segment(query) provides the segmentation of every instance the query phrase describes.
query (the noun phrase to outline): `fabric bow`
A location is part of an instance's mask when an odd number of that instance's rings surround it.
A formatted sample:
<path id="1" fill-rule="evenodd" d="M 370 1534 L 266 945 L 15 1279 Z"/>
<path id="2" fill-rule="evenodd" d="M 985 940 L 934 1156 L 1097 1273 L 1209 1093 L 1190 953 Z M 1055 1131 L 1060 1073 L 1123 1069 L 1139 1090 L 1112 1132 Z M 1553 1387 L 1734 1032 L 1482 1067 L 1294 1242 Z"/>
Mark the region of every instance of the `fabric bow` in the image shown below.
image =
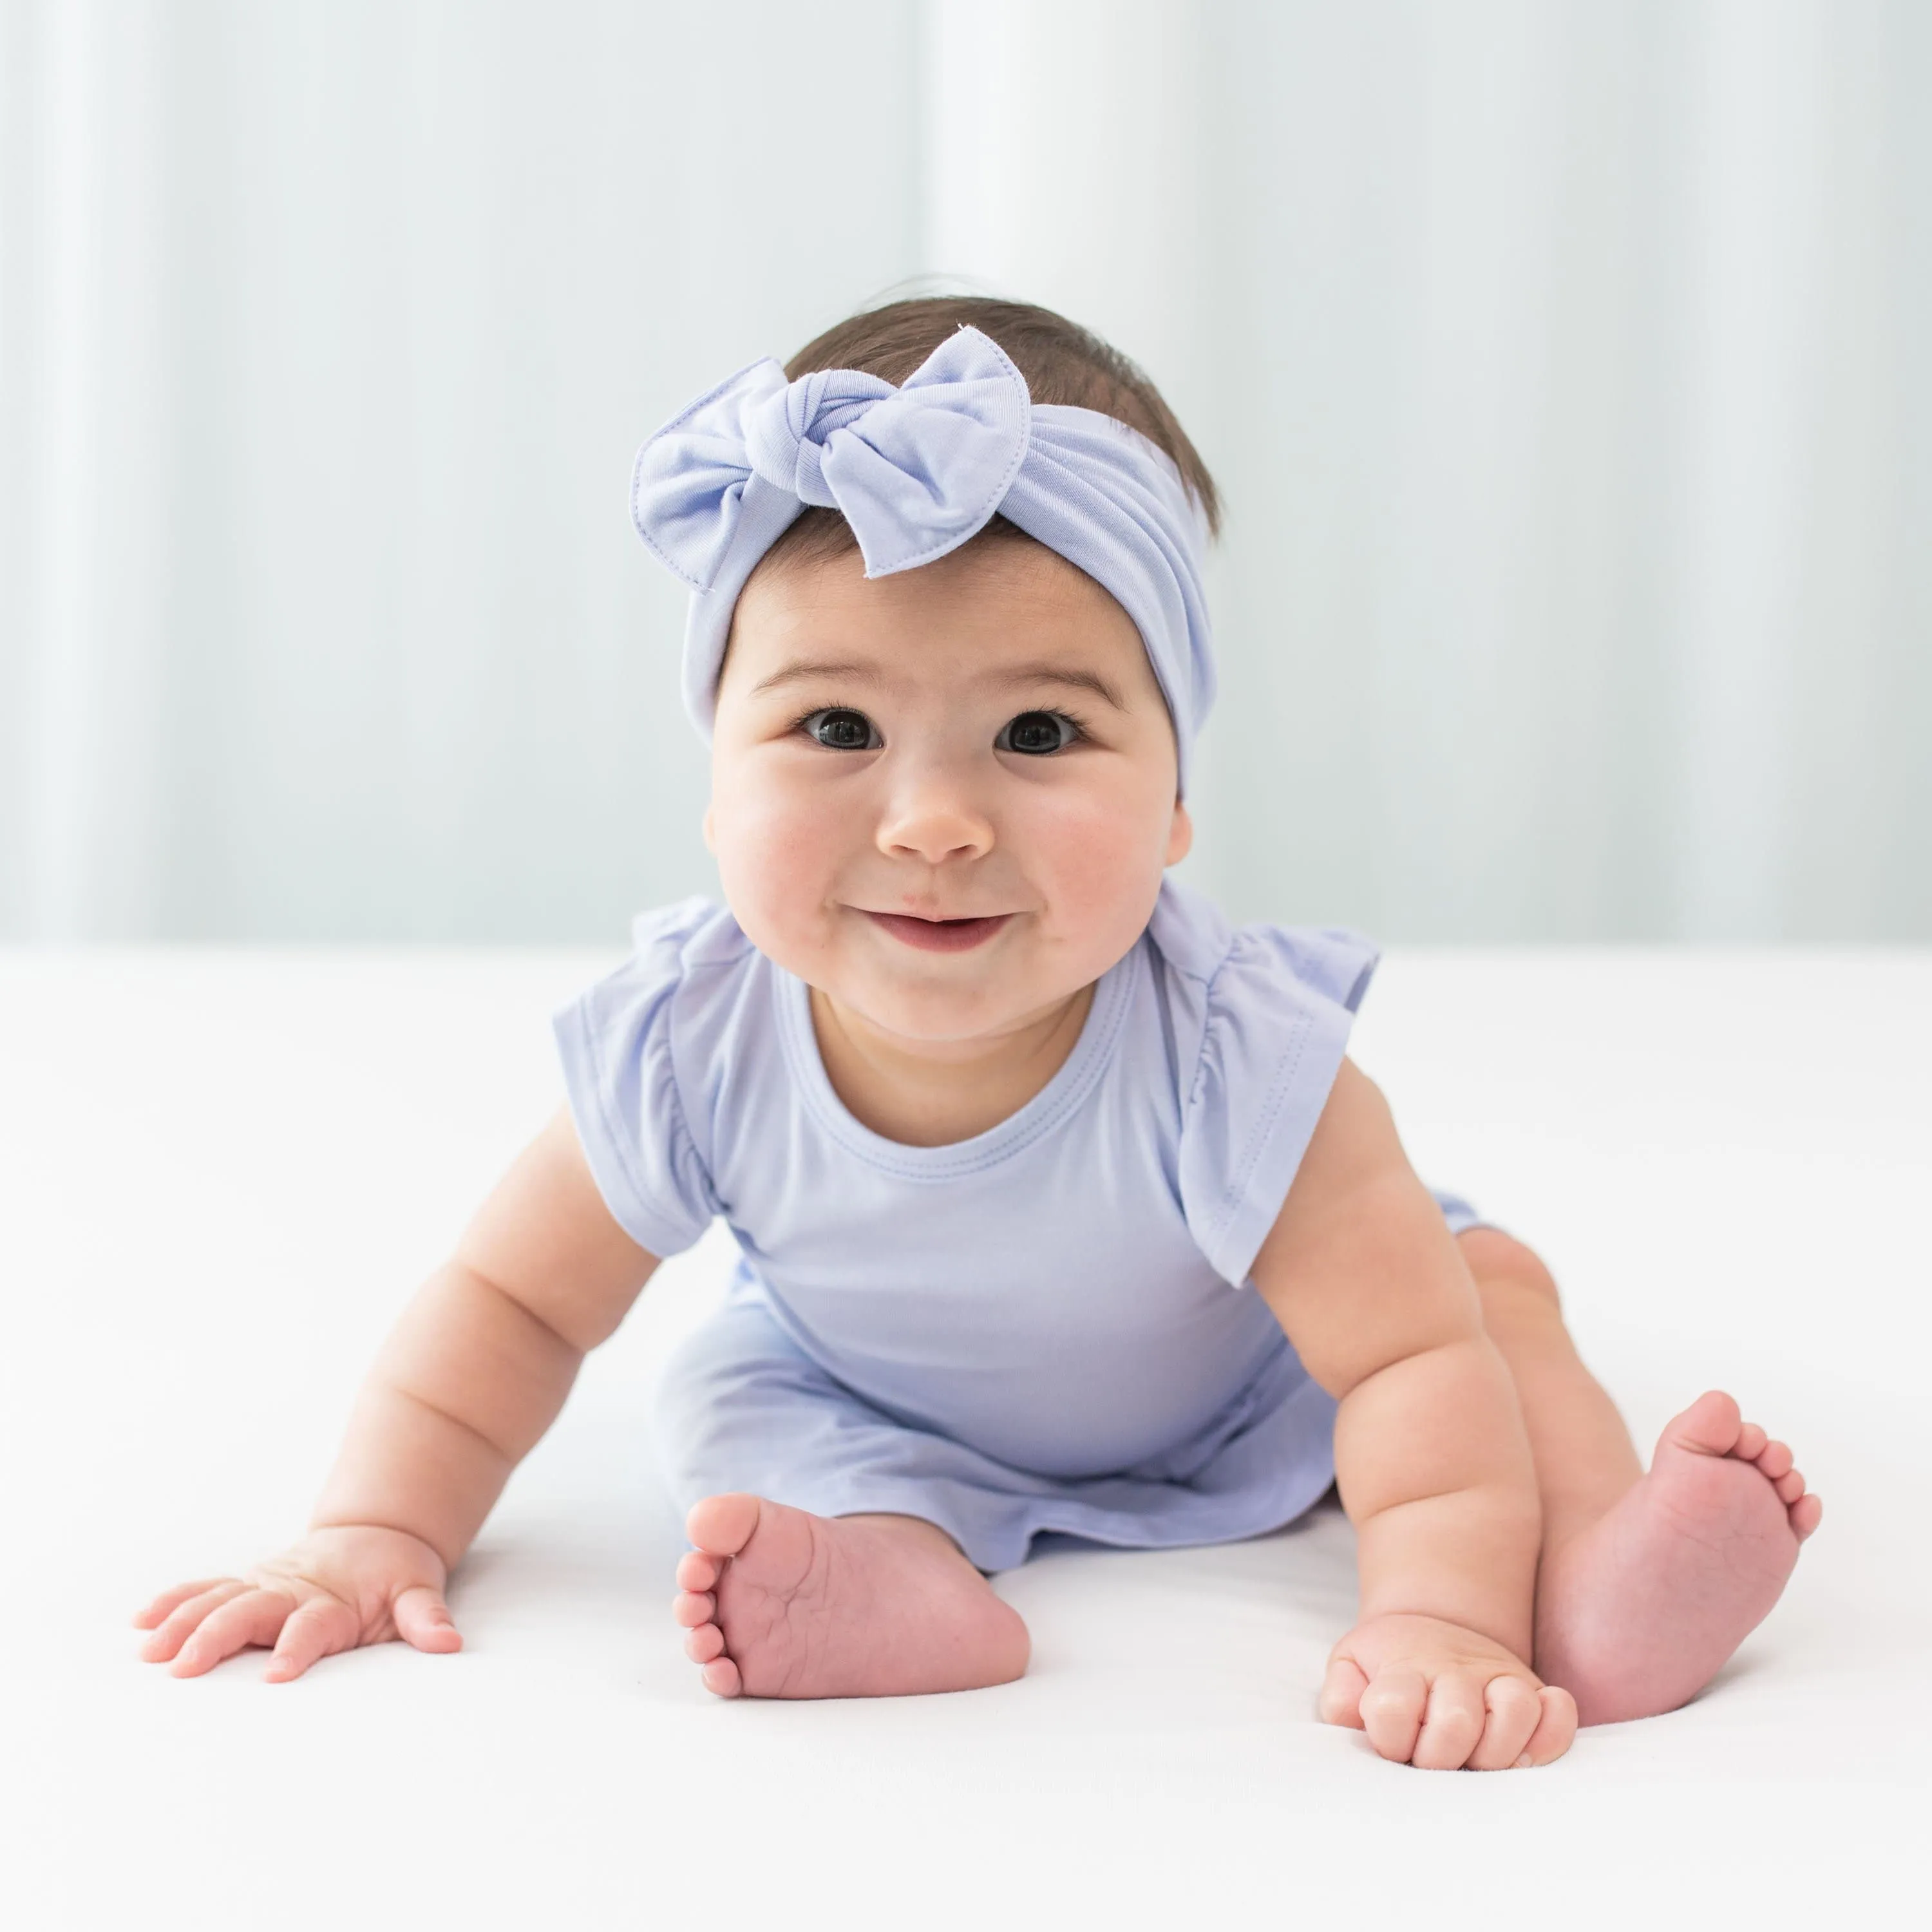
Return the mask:
<path id="1" fill-rule="evenodd" d="M 816 371 L 788 383 L 778 363 L 766 358 L 739 371 L 660 429 L 640 450 L 633 477 L 632 517 L 646 544 L 679 577 L 700 594 L 712 590 L 747 516 L 747 495 L 766 485 L 795 503 L 838 508 L 852 527 L 869 578 L 886 575 L 937 559 L 975 536 L 998 509 L 1028 455 L 1032 410 L 1026 380 L 997 343 L 968 326 L 951 335 L 899 387 L 857 370 Z"/>

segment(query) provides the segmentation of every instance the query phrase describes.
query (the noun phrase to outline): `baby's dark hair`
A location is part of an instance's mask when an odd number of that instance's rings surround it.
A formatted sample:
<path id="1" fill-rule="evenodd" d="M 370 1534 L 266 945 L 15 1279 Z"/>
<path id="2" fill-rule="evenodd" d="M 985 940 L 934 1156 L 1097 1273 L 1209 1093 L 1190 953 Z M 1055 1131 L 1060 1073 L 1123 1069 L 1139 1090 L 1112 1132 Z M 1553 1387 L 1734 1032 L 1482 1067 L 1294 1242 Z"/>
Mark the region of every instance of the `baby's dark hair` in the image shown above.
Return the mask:
<path id="1" fill-rule="evenodd" d="M 900 384 L 962 324 L 970 324 L 998 343 L 1024 376 L 1034 404 L 1081 406 L 1110 416 L 1144 435 L 1172 459 L 1214 532 L 1219 529 L 1220 506 L 1218 490 L 1198 452 L 1150 380 L 1132 362 L 1088 330 L 1048 309 L 1022 303 L 966 295 L 903 299 L 858 314 L 821 334 L 796 353 L 784 366 L 788 380 L 815 371 L 843 368 L 864 371 Z M 856 548 L 856 538 L 842 513 L 833 508 L 806 507 L 766 553 L 763 564 L 823 562 Z M 996 514 L 974 542 L 1024 538 L 1017 527 Z"/>

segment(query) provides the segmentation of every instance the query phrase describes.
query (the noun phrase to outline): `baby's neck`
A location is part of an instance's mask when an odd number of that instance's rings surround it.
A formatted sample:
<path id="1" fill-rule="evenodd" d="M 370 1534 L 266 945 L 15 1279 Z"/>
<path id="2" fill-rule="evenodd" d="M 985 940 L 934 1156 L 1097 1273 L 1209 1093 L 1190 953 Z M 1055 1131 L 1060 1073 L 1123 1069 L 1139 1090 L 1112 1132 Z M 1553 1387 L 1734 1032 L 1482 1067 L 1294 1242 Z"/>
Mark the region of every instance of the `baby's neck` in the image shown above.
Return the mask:
<path id="1" fill-rule="evenodd" d="M 822 1063 L 834 1090 L 847 1109 L 867 1128 L 886 1138 L 914 1146 L 939 1146 L 970 1138 L 1009 1118 L 1043 1089 L 1070 1054 L 1083 1028 L 1094 990 L 1090 985 L 1078 991 L 1052 1012 L 963 1049 L 956 1042 L 937 1054 L 878 1029 L 814 987 L 809 993 L 812 1016 Z"/>

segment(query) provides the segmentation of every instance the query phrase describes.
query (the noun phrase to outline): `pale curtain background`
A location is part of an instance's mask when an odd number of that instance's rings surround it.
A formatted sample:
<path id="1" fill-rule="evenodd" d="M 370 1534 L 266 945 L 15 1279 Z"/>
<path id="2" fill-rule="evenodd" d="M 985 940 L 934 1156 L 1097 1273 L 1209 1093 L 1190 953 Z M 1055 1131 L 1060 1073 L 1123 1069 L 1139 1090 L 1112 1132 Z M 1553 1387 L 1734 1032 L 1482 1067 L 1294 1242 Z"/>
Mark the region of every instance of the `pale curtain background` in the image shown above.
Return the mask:
<path id="1" fill-rule="evenodd" d="M 917 276 L 1060 306 L 1142 360 L 1190 426 L 1230 500 L 1215 583 L 1223 674 L 1186 872 L 1240 916 L 1342 922 L 1403 940 L 1932 939 L 1932 8 L 1921 0 L 744 0 L 714 8 L 644 1 L 0 0 L 0 938 L 620 940 L 632 910 L 716 884 L 698 835 L 705 764 L 675 695 L 680 598 L 628 528 L 625 486 L 635 443 L 698 388 Z"/>

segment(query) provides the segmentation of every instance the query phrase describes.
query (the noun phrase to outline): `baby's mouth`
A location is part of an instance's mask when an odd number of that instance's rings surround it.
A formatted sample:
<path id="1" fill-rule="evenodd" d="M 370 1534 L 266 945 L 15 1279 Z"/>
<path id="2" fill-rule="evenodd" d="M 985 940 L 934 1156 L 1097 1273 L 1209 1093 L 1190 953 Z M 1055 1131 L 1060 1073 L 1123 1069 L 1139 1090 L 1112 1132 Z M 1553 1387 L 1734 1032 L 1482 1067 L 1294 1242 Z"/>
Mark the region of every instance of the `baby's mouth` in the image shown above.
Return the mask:
<path id="1" fill-rule="evenodd" d="M 923 950 L 959 952 L 973 949 L 991 938 L 1013 916 L 1009 914 L 947 920 L 928 920 L 915 916 L 866 910 L 866 916 L 897 940 Z"/>

